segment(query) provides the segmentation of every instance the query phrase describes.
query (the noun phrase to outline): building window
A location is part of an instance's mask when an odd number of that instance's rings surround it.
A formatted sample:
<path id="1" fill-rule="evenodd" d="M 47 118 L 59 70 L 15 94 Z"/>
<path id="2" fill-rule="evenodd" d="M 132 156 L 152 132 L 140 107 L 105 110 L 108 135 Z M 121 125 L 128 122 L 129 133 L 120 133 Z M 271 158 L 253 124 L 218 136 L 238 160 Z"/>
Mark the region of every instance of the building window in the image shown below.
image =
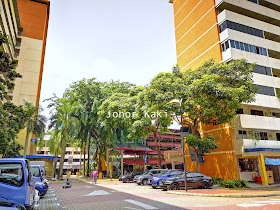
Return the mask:
<path id="1" fill-rule="evenodd" d="M 64 162 L 68 162 L 68 159 L 64 159 Z"/>
<path id="2" fill-rule="evenodd" d="M 44 151 L 38 151 L 37 154 L 44 154 Z"/>
<path id="3" fill-rule="evenodd" d="M 222 23 L 221 23 L 219 27 L 220 27 L 220 33 L 224 31 L 224 30 L 228 28 L 234 30 L 244 33 L 259 37 L 264 38 L 264 34 L 262 30 L 261 30 L 244 25 L 234 22 L 227 20 Z"/>
<path id="4" fill-rule="evenodd" d="M 255 135 L 256 139 L 263 140 L 268 140 L 268 137 L 267 132 L 257 132 L 256 130 Z"/>
<path id="5" fill-rule="evenodd" d="M 229 50 L 229 41 L 228 40 L 221 44 L 222 46 L 222 50 L 223 52 L 227 50 L 228 48 Z"/>
<path id="6" fill-rule="evenodd" d="M 257 110 L 251 110 L 251 115 L 253 115 L 264 116 L 263 111 Z"/>
<path id="7" fill-rule="evenodd" d="M 242 108 L 241 108 L 237 110 L 236 113 L 237 114 L 244 114 L 244 112 Z"/>
<path id="8" fill-rule="evenodd" d="M 72 153 L 70 151 L 66 151 L 65 154 L 66 155 L 70 155 Z"/>
<path id="9" fill-rule="evenodd" d="M 260 47 L 255 46 L 248 44 L 233 40 L 230 40 L 230 46 L 233 48 L 238 49 L 240 50 L 249 52 L 265 56 L 268 56 L 267 51 L 267 49 Z M 223 50 L 224 51 L 227 49 Z"/>
<path id="10" fill-rule="evenodd" d="M 73 159 L 73 162 L 79 162 L 81 160 L 77 159 Z"/>
<path id="11" fill-rule="evenodd" d="M 257 93 L 260 94 L 272 96 L 275 96 L 275 92 L 273 87 L 269 87 L 260 85 L 256 85 L 256 84 L 254 85 L 258 88 Z"/>
<path id="12" fill-rule="evenodd" d="M 279 142 L 280 140 L 280 133 L 276 133 L 276 137 Z"/>
<path id="13" fill-rule="evenodd" d="M 254 3 L 259 4 L 259 0 L 247 0 Z"/>
<path id="14" fill-rule="evenodd" d="M 243 130 L 240 130 L 238 131 L 239 135 L 239 139 L 247 139 L 248 137 L 247 136 L 247 132 Z"/>
<path id="15" fill-rule="evenodd" d="M 74 151 L 74 154 L 80 154 L 80 151 Z"/>
<path id="16" fill-rule="evenodd" d="M 253 171 L 257 171 L 257 160 L 255 159 L 241 159 L 237 160 L 239 161 L 239 166 L 240 172 L 246 171 L 249 172 Z"/>
<path id="17" fill-rule="evenodd" d="M 272 116 L 276 118 L 280 118 L 280 113 L 278 113 L 272 112 Z"/>
<path id="18" fill-rule="evenodd" d="M 259 65 L 255 65 L 254 68 L 255 73 L 257 73 L 267 75 L 272 76 L 272 72 L 270 67 L 261 66 Z"/>

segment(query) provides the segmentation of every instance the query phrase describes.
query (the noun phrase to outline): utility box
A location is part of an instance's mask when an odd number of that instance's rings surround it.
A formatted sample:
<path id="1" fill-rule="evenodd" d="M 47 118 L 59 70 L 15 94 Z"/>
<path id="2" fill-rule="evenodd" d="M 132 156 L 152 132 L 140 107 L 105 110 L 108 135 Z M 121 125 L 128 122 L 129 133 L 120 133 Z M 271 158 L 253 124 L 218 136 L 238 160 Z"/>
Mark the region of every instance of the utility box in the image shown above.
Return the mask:
<path id="1" fill-rule="evenodd" d="M 267 174 L 268 184 L 274 184 L 274 182 L 273 171 L 266 171 Z"/>

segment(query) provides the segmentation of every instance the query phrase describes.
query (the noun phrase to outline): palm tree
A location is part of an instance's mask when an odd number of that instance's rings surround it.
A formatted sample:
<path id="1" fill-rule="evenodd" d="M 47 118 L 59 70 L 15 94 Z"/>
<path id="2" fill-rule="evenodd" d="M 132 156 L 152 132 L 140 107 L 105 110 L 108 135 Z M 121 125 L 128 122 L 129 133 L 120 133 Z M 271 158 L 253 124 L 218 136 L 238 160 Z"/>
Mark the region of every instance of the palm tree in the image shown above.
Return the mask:
<path id="1" fill-rule="evenodd" d="M 70 140 L 76 136 L 78 131 L 79 131 L 79 121 L 74 116 L 78 109 L 78 102 L 74 102 L 72 103 L 68 100 L 64 98 L 59 99 L 54 97 L 50 99 L 53 102 L 47 107 L 54 107 L 54 112 L 50 120 L 51 120 L 49 128 L 54 128 L 56 133 L 60 133 L 61 137 L 61 148 L 60 163 L 59 167 L 58 178 L 61 179 L 63 174 L 63 168 L 65 156 L 66 145 Z"/>
<path id="2" fill-rule="evenodd" d="M 35 134 L 37 139 L 43 138 L 45 131 L 45 130 L 47 119 L 45 116 L 40 114 L 41 110 L 42 111 L 44 110 L 40 107 L 36 107 L 31 103 L 28 102 L 24 100 L 24 106 L 28 114 L 28 119 L 25 125 L 27 130 L 26 135 L 24 151 L 23 158 L 26 158 L 29 140 L 30 133 L 31 133 Z"/>
<path id="3" fill-rule="evenodd" d="M 58 155 L 61 151 L 61 132 L 57 132 L 57 130 L 53 130 L 48 133 L 51 135 L 51 136 L 47 144 L 47 145 L 49 148 L 51 154 L 54 154 L 54 156 L 58 156 Z M 53 177 L 55 177 L 55 173 L 57 164 L 57 161 L 54 161 L 53 173 Z"/>

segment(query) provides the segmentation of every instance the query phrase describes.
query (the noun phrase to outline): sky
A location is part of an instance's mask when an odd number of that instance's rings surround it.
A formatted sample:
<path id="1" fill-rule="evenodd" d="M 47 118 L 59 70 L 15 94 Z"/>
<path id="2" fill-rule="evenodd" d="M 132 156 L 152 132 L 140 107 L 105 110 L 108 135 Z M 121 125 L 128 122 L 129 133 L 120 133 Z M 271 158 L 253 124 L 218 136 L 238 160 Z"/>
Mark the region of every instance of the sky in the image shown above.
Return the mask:
<path id="1" fill-rule="evenodd" d="M 158 72 L 170 72 L 176 63 L 175 34 L 174 28 L 173 7 L 167 0 L 59 0 L 50 0 L 51 2 L 49 25 L 44 66 L 40 103 L 44 108 L 48 104 L 42 100 L 49 98 L 55 93 L 58 97 L 62 97 L 64 91 L 73 82 L 83 79 L 96 78 L 101 81 L 117 80 L 130 82 L 139 85 L 146 85 Z"/>

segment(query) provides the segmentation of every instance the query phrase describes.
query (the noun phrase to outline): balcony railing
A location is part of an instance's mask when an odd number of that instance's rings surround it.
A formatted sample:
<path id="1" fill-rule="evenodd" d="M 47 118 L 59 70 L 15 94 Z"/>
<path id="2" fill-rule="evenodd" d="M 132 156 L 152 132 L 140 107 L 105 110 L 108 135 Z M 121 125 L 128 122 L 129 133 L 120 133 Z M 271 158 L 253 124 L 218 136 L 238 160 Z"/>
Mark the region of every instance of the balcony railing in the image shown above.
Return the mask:
<path id="1" fill-rule="evenodd" d="M 172 150 L 164 151 L 164 159 L 167 161 L 173 158 L 179 159 L 177 158 L 179 158 L 183 160 L 183 153 L 182 149 L 174 149 L 176 150 Z"/>
<path id="2" fill-rule="evenodd" d="M 245 153 L 245 152 L 249 152 L 268 151 L 274 151 L 279 152 L 280 150 L 280 141 L 274 140 L 265 140 L 247 139 L 242 139 L 244 140 L 240 140 L 236 141 L 235 148 L 236 146 L 236 153 L 237 155 L 241 155 Z"/>
<path id="3" fill-rule="evenodd" d="M 278 131 L 280 130 L 280 118 L 270 117 L 264 116 L 250 115 L 244 114 L 240 114 L 239 116 L 238 114 L 235 120 L 233 120 L 233 122 L 237 127 L 251 129 L 271 130 Z"/>

